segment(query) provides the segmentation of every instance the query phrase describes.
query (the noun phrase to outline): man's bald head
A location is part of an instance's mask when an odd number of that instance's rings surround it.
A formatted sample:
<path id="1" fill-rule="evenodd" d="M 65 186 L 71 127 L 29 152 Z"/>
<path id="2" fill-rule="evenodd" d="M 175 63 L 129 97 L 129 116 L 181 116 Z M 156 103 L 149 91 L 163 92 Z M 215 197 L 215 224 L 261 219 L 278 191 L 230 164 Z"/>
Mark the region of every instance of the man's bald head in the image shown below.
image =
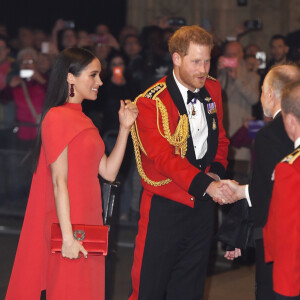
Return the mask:
<path id="1" fill-rule="evenodd" d="M 292 65 L 281 65 L 273 68 L 269 71 L 265 78 L 263 83 L 261 97 L 261 101 L 264 113 L 268 117 L 273 117 L 276 112 L 281 108 L 281 102 L 282 92 L 284 88 L 289 82 L 294 81 L 300 78 L 300 70 L 298 66 Z"/>
<path id="2" fill-rule="evenodd" d="M 266 82 L 269 87 L 273 90 L 275 98 L 280 102 L 281 100 L 282 92 L 285 86 L 291 81 L 295 81 L 300 79 L 300 69 L 298 66 L 294 65 L 281 65 L 273 68 L 269 71 L 265 78 L 264 83 Z"/>
<path id="3" fill-rule="evenodd" d="M 229 57 L 235 57 L 239 59 L 240 61 L 243 58 L 244 54 L 242 45 L 238 42 L 234 41 L 235 42 L 230 42 L 226 44 L 224 54 L 224 56 Z"/>

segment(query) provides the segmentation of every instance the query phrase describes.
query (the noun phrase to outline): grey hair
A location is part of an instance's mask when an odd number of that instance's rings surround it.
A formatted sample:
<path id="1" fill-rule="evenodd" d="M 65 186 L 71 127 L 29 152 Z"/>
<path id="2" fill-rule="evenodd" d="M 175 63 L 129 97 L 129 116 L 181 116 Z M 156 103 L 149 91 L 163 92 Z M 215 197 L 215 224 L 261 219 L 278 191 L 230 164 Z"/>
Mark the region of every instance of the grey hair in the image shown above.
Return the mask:
<path id="1" fill-rule="evenodd" d="M 25 48 L 19 51 L 17 55 L 17 60 L 19 64 L 21 63 L 22 59 L 22 57 L 26 54 L 30 54 L 35 62 L 38 60 L 38 55 L 36 50 L 32 48 L 28 47 L 26 48 Z"/>

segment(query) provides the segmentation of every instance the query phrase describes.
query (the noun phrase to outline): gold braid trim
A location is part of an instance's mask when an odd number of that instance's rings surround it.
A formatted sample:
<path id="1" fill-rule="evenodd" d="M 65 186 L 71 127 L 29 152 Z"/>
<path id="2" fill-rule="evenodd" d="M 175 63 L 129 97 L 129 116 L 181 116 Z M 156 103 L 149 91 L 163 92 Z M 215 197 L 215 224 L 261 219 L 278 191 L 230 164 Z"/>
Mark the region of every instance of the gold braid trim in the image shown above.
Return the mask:
<path id="1" fill-rule="evenodd" d="M 180 154 L 183 159 L 186 155 L 187 147 L 187 140 L 189 132 L 189 124 L 187 115 L 179 115 L 179 121 L 175 132 L 172 136 L 169 125 L 168 113 L 166 108 L 158 96 L 166 87 L 166 83 L 160 83 L 155 86 L 149 89 L 143 94 L 139 96 L 135 99 L 134 103 L 136 103 L 140 97 L 145 97 L 156 101 L 157 115 L 157 124 L 158 130 L 162 137 L 166 139 L 171 145 L 175 147 L 175 154 Z M 147 156 L 146 152 L 139 137 L 136 121 L 131 128 L 131 133 L 133 142 L 136 161 L 139 174 L 144 181 L 148 184 L 156 187 L 160 186 L 165 185 L 171 182 L 170 178 L 160 181 L 154 181 L 148 178 L 144 171 L 142 166 L 141 155 L 140 150 Z M 163 127 L 163 134 L 161 130 L 159 122 L 160 115 L 161 115 Z"/>

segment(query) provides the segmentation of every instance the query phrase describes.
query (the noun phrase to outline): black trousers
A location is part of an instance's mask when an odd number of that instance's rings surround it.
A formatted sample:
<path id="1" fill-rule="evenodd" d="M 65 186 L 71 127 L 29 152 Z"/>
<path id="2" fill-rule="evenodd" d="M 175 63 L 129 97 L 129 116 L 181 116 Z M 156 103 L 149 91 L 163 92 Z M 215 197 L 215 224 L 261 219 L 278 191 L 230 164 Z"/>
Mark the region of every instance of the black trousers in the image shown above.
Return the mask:
<path id="1" fill-rule="evenodd" d="M 143 254 L 141 256 L 141 266 L 139 280 L 138 296 L 130 295 L 129 300 L 203 300 L 204 287 L 209 253 L 213 231 L 213 208 L 214 204 L 212 200 L 205 201 L 196 203 L 194 208 L 189 207 L 168 199 L 155 195 L 151 198 L 151 204 L 149 212 L 149 222 L 148 222 Z M 132 285 L 136 284 L 133 279 Z"/>
<path id="2" fill-rule="evenodd" d="M 256 300 L 275 300 L 275 293 L 273 290 L 273 280 L 272 276 L 273 270 L 273 264 L 271 263 L 265 263 L 264 247 L 263 243 L 263 239 L 256 239 L 255 242 L 256 250 L 255 254 L 256 258 L 256 280 L 255 278 L 256 284 Z"/>

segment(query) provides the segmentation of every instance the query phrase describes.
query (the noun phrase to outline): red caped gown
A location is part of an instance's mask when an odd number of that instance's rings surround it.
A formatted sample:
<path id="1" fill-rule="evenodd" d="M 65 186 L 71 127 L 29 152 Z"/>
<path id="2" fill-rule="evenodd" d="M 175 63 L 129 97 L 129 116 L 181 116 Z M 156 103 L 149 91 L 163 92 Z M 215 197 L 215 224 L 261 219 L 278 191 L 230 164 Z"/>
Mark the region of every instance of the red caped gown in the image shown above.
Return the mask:
<path id="1" fill-rule="evenodd" d="M 102 210 L 100 184 L 97 177 L 100 161 L 104 153 L 104 144 L 96 128 L 90 119 L 84 115 L 80 104 L 67 103 L 61 106 L 53 108 L 46 114 L 42 124 L 42 145 L 37 170 L 33 177 L 22 230 L 11 276 L 5 300 L 40 300 L 40 292 L 46 288 L 47 300 L 104 300 L 105 261 L 103 256 L 88 256 L 87 260 L 83 256 L 79 259 L 73 260 L 62 258 L 61 254 L 52 254 L 50 250 L 50 239 L 51 223 L 58 222 L 56 210 L 50 166 L 58 157 L 63 150 L 68 146 L 68 188 L 70 203 L 71 223 L 76 224 L 102 224 Z"/>

